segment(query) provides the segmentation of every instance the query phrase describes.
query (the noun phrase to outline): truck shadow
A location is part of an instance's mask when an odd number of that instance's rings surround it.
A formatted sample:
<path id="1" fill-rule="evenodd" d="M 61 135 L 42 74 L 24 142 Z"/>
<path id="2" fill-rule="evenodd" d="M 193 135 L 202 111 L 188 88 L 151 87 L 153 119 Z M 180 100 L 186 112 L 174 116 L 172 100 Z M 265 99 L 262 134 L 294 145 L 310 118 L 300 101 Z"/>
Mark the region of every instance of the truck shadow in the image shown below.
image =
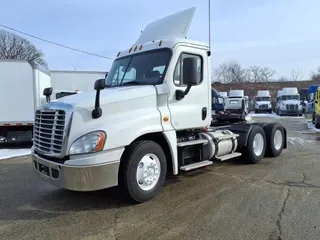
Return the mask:
<path id="1" fill-rule="evenodd" d="M 120 193 L 118 188 L 111 188 L 109 189 L 92 192 L 74 192 L 62 189 L 55 189 L 44 194 L 40 194 L 37 198 L 32 199 L 20 200 L 18 204 L 14 204 L 6 209 L 2 209 L 0 216 L 0 220 L 10 221 L 19 220 L 37 220 L 52 219 L 69 214 L 72 212 L 95 211 L 122 208 L 131 205 Z"/>

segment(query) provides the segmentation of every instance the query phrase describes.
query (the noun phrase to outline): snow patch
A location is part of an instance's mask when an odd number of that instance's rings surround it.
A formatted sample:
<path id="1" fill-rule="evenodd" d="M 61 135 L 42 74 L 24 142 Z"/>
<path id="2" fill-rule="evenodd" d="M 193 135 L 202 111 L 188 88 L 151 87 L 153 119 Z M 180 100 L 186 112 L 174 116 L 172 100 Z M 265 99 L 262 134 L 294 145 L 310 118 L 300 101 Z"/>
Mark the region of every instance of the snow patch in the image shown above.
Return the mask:
<path id="1" fill-rule="evenodd" d="M 268 113 L 257 113 L 257 114 L 253 112 L 251 112 L 247 115 L 251 117 L 257 118 L 261 117 L 262 118 L 276 118 L 280 119 L 291 118 L 296 118 L 305 119 L 305 116 L 280 116 L 275 113 L 274 112 L 270 114 Z"/>
<path id="2" fill-rule="evenodd" d="M 306 143 L 315 143 L 315 141 L 313 140 L 306 140 L 296 137 L 288 137 L 287 139 L 288 143 L 292 145 L 297 145 L 294 143 L 297 143 L 301 145 L 302 146 Z"/>
<path id="3" fill-rule="evenodd" d="M 0 149 L 0 160 L 2 160 L 10 158 L 18 157 L 28 155 L 32 154 L 31 153 L 31 149 Z"/>

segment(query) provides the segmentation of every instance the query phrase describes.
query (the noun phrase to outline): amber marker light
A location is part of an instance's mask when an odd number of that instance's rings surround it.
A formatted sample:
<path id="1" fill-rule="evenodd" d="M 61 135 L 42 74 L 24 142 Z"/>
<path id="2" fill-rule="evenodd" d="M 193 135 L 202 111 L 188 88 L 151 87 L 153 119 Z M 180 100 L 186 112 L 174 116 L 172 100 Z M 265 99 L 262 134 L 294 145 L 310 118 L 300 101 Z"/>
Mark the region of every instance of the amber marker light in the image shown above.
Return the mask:
<path id="1" fill-rule="evenodd" d="M 104 146 L 105 138 L 105 134 L 101 132 L 99 135 L 99 140 L 97 145 L 95 149 L 95 151 L 99 151 L 102 150 L 103 146 Z"/>

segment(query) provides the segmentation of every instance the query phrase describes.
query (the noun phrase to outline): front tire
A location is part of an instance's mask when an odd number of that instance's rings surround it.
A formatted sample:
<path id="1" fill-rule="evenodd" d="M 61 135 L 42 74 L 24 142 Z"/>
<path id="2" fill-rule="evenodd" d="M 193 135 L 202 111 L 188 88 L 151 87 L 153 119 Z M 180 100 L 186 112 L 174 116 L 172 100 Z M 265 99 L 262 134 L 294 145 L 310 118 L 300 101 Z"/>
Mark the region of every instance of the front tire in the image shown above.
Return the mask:
<path id="1" fill-rule="evenodd" d="M 243 154 L 244 160 L 248 163 L 250 163 L 255 164 L 260 162 L 263 158 L 265 154 L 266 148 L 266 138 L 265 133 L 262 127 L 258 125 L 252 125 L 252 128 L 250 133 L 249 136 L 246 148 L 243 150 Z"/>
<path id="2" fill-rule="evenodd" d="M 127 149 L 121 161 L 125 162 L 120 166 L 119 181 L 119 186 L 123 189 L 126 196 L 138 203 L 145 202 L 155 197 L 160 191 L 165 181 L 167 170 L 167 166 L 166 157 L 164 152 L 160 145 L 152 141 L 138 141 L 131 144 Z"/>
<path id="3" fill-rule="evenodd" d="M 283 149 L 284 145 L 285 138 L 284 131 L 283 127 L 280 124 L 276 123 L 271 123 L 273 124 L 269 124 L 264 128 L 265 130 L 267 144 L 266 149 L 266 154 L 271 157 L 276 157 L 280 155 Z"/>

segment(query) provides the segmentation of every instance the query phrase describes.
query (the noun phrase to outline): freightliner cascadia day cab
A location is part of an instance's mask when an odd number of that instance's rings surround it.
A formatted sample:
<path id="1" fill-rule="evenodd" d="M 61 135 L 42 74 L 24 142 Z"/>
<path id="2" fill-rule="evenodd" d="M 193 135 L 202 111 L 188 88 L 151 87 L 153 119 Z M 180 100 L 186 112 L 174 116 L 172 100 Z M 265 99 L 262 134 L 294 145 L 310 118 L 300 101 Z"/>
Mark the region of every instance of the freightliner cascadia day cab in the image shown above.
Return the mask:
<path id="1" fill-rule="evenodd" d="M 272 113 L 271 96 L 269 90 L 261 90 L 257 91 L 257 94 L 255 98 L 255 113 L 259 113 L 264 112 Z"/>
<path id="2" fill-rule="evenodd" d="M 289 115 L 303 116 L 302 115 L 302 109 L 303 111 L 302 105 L 300 100 L 300 96 L 296 87 L 290 87 L 286 88 L 283 88 L 281 92 L 280 91 L 279 107 L 278 111 L 280 116 Z"/>
<path id="3" fill-rule="evenodd" d="M 56 101 L 45 104 L 36 111 L 36 119 L 34 143 L 32 151 L 34 169 L 42 178 L 55 185 L 74 191 L 92 191 L 117 186 L 122 187 L 121 191 L 136 202 L 144 202 L 150 200 L 160 192 L 169 171 L 175 176 L 181 171 L 188 171 L 210 165 L 216 160 L 222 161 L 240 156 L 249 163 L 258 163 L 265 155 L 278 156 L 287 145 L 286 129 L 278 123 L 237 123 L 216 128 L 210 127 L 211 119 L 211 77 L 210 50 L 208 45 L 186 39 L 186 35 L 196 8 L 191 8 L 156 21 L 147 25 L 135 44 L 126 50 L 119 52 L 106 78 L 97 80 L 94 85 L 95 91 L 64 97 Z"/>

